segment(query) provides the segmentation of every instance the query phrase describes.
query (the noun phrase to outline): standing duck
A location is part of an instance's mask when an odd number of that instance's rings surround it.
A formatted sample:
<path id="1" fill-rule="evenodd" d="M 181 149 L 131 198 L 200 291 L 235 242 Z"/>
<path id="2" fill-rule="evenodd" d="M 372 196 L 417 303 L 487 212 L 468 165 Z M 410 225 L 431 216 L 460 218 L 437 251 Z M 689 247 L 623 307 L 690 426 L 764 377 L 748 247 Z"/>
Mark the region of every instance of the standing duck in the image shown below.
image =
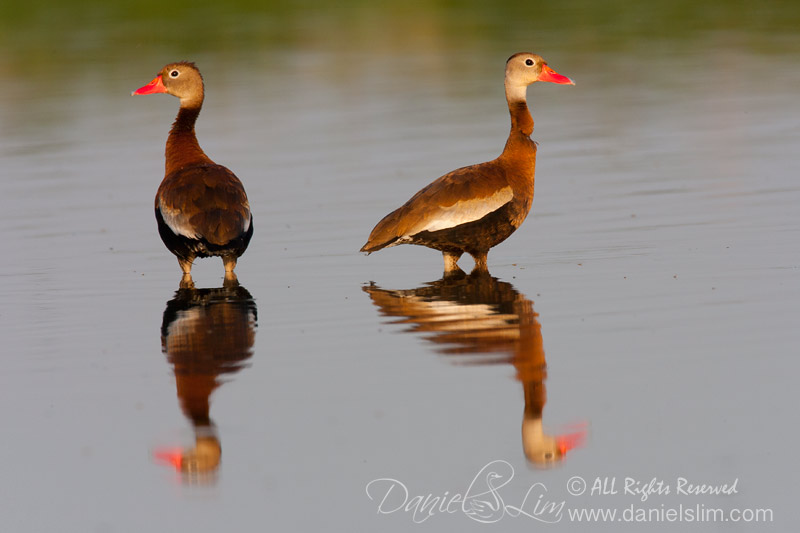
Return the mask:
<path id="1" fill-rule="evenodd" d="M 511 130 L 502 155 L 491 161 L 458 169 L 439 178 L 421 190 L 401 207 L 387 215 L 375 226 L 361 251 L 370 253 L 384 248 L 401 244 L 415 244 L 429 247 L 443 252 L 445 273 L 458 271 L 457 261 L 465 251 L 474 258 L 476 271 L 487 271 L 487 256 L 489 249 L 506 239 L 521 225 L 530 210 L 534 192 L 536 145 L 530 138 L 534 124 L 526 103 L 527 86 L 538 81 L 575 85 L 572 80 L 555 72 L 540 56 L 530 53 L 517 53 L 507 60 L 505 74 L 505 93 L 511 117 Z"/>
<path id="2" fill-rule="evenodd" d="M 229 169 L 213 162 L 199 146 L 194 127 L 204 100 L 203 78 L 193 62 L 178 62 L 166 65 L 150 83 L 134 91 L 133 95 L 167 93 L 180 98 L 180 110 L 167 138 L 165 176 L 158 189 L 155 200 L 155 212 L 160 236 L 167 247 L 177 258 L 184 275 L 182 285 L 191 286 L 191 270 L 196 257 L 222 256 L 227 281 L 235 281 L 234 269 L 238 259 L 245 251 L 254 232 L 249 203 L 242 183 Z"/>

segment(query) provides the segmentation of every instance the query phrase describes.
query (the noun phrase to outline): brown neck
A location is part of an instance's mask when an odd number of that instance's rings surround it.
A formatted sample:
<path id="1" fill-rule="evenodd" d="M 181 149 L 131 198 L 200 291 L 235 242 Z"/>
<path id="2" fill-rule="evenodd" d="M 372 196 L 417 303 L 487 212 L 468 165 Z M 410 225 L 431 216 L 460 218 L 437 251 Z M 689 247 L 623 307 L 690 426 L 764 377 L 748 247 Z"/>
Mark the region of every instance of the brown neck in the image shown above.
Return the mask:
<path id="1" fill-rule="evenodd" d="M 536 145 L 530 138 L 534 124 L 525 100 L 509 100 L 509 109 L 511 117 L 511 130 L 506 144 L 500 158 L 507 161 L 513 161 L 515 165 L 522 165 L 521 170 L 526 168 L 527 172 L 517 172 L 514 176 L 524 177 L 532 184 L 535 166 Z"/>
<path id="2" fill-rule="evenodd" d="M 181 107 L 170 131 L 166 145 L 166 162 L 165 175 L 169 175 L 175 171 L 193 164 L 213 164 L 200 147 L 195 134 L 194 126 L 201 109 L 201 105 L 190 107 Z"/>
<path id="3" fill-rule="evenodd" d="M 521 133 L 526 136 L 530 136 L 533 131 L 534 123 L 525 100 L 520 101 L 509 102 L 509 109 L 511 117 L 511 129 L 512 133 L 517 132 Z"/>

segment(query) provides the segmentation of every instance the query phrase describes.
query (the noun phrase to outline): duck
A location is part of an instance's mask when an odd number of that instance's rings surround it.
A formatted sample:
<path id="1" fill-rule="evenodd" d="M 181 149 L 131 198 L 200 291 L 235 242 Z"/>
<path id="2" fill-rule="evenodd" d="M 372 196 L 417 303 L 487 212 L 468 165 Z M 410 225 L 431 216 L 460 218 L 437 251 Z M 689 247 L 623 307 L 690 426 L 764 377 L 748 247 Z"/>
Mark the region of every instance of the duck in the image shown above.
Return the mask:
<path id="1" fill-rule="evenodd" d="M 183 274 L 182 287 L 192 287 L 191 272 L 195 258 L 218 256 L 222 258 L 227 282 L 236 280 L 235 269 L 238 258 L 246 251 L 253 234 L 253 218 L 244 185 L 231 170 L 212 161 L 201 148 L 195 135 L 195 125 L 204 101 L 204 84 L 202 74 L 193 62 L 182 61 L 167 64 L 150 83 L 134 91 L 131 95 L 144 95 L 164 93 L 179 97 L 180 107 L 167 139 L 165 154 L 165 176 L 158 189 L 155 199 L 155 215 L 160 236 L 167 248 L 176 256 Z"/>
<path id="2" fill-rule="evenodd" d="M 487 257 L 489 249 L 506 240 L 523 222 L 531 209 L 534 192 L 535 165 L 537 148 L 530 136 L 533 131 L 534 123 L 527 105 L 527 86 L 540 81 L 574 86 L 573 80 L 554 71 L 541 56 L 527 52 L 513 54 L 507 61 L 505 69 L 505 94 L 511 119 L 511 129 L 502 153 L 494 160 L 457 169 L 437 179 L 422 189 L 404 204 L 384 217 L 373 229 L 361 250 L 368 254 L 386 248 L 402 244 L 421 245 L 443 252 L 445 274 L 458 271 L 457 261 L 465 252 L 473 257 L 476 271 L 487 271 Z"/>

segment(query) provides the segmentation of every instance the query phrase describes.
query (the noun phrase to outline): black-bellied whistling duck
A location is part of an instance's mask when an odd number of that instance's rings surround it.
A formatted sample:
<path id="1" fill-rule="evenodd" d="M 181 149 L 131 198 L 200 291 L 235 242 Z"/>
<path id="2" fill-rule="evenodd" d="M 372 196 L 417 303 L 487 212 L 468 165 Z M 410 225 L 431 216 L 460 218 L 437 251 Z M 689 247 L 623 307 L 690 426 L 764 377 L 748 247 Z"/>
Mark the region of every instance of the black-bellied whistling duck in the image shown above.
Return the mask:
<path id="1" fill-rule="evenodd" d="M 245 252 L 253 233 L 253 223 L 248 200 L 242 183 L 229 169 L 213 162 L 199 146 L 194 127 L 204 101 L 204 86 L 202 76 L 193 62 L 178 62 L 166 65 L 150 83 L 134 91 L 133 95 L 167 93 L 180 98 L 180 108 L 167 140 L 165 176 L 158 189 L 155 201 L 155 213 L 161 238 L 169 250 L 176 255 L 184 276 L 183 284 L 191 286 L 191 272 L 193 261 L 198 257 L 222 256 L 227 280 L 236 280 L 234 269 L 238 258 Z"/>
<path id="2" fill-rule="evenodd" d="M 530 138 L 534 124 L 526 103 L 527 86 L 538 81 L 575 85 L 572 80 L 555 72 L 540 56 L 530 53 L 517 53 L 507 60 L 505 74 L 505 91 L 511 118 L 511 130 L 502 154 L 492 161 L 461 168 L 444 175 L 421 190 L 401 207 L 384 217 L 372 231 L 367 242 L 360 250 L 368 253 L 399 244 L 418 244 L 443 252 L 445 272 L 456 271 L 458 260 L 465 251 L 474 258 L 476 270 L 485 271 L 488 251 L 511 235 L 522 223 L 530 210 L 533 199 L 536 145 Z"/>

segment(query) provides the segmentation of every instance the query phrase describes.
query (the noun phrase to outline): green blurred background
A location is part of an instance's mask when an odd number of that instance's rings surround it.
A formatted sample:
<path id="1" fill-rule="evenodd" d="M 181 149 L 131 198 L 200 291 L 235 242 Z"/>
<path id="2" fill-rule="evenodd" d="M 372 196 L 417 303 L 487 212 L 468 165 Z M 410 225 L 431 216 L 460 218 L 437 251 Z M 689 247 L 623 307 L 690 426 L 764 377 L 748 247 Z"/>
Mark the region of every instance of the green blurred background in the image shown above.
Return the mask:
<path id="1" fill-rule="evenodd" d="M 260 56 L 286 49 L 372 54 L 385 50 L 414 52 L 420 50 L 466 56 L 477 53 L 516 50 L 522 42 L 537 50 L 556 49 L 561 53 L 599 62 L 597 54 L 635 54 L 643 49 L 656 50 L 663 54 L 682 53 L 698 48 L 744 47 L 764 53 L 797 53 L 800 24 L 800 1 L 705 1 L 661 0 L 644 2 L 575 0 L 554 2 L 486 1 L 423 1 L 383 2 L 371 0 L 312 1 L 263 1 L 243 0 L 215 1 L 93 0 L 71 1 L 56 0 L 6 1 L 0 4 L 0 66 L 4 75 L 46 76 L 45 68 L 80 70 L 114 67 L 123 69 L 135 58 L 145 56 L 220 56 L 258 63 Z"/>

